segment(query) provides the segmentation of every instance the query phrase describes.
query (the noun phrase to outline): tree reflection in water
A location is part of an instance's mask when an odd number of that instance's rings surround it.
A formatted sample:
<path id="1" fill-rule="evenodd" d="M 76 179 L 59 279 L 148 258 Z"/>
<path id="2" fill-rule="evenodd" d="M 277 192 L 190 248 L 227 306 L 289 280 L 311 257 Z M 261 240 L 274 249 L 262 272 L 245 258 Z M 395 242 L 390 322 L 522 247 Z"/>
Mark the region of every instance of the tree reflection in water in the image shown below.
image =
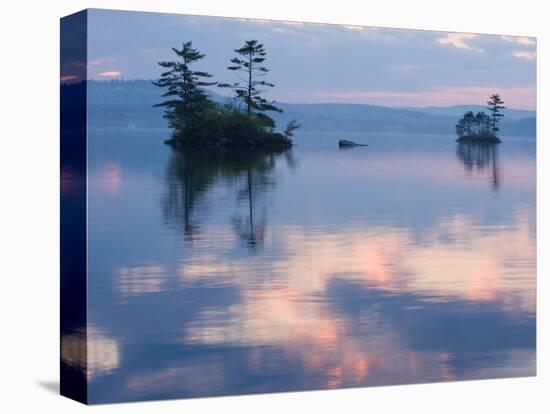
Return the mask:
<path id="1" fill-rule="evenodd" d="M 462 162 L 466 170 L 469 175 L 488 176 L 494 190 L 498 190 L 500 183 L 500 172 L 498 156 L 498 144 L 478 143 L 459 143 L 457 146 L 457 156 Z"/>
<path id="2" fill-rule="evenodd" d="M 231 224 L 236 234 L 248 247 L 255 248 L 262 244 L 265 235 L 267 203 L 265 199 L 269 189 L 276 185 L 275 170 L 277 160 L 283 158 L 290 168 L 294 168 L 296 164 L 289 150 L 279 152 L 259 150 L 179 149 L 173 150 L 168 162 L 166 172 L 166 180 L 167 186 L 161 202 L 164 216 L 169 224 L 174 224 L 183 235 L 186 243 L 191 246 L 200 233 L 201 222 L 205 217 L 204 213 L 212 207 L 223 210 L 229 206 L 212 205 L 212 201 L 207 196 L 216 189 L 222 188 L 233 195 L 239 206 L 246 205 L 231 216 Z"/>

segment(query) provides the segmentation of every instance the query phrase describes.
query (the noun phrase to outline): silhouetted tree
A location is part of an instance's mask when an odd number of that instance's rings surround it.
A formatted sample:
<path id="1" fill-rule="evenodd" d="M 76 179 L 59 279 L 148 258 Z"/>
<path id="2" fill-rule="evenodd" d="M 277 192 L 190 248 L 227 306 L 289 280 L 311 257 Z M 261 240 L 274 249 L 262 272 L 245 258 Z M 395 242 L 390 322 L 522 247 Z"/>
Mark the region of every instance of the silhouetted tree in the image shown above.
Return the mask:
<path id="1" fill-rule="evenodd" d="M 289 121 L 285 129 L 284 134 L 287 138 L 289 138 L 293 136 L 296 129 L 300 128 L 300 124 L 298 124 L 296 120 L 293 120 Z"/>
<path id="2" fill-rule="evenodd" d="M 490 125 L 491 119 L 488 115 L 483 112 L 478 112 L 475 116 L 474 120 L 474 124 L 477 136 L 483 136 L 489 133 L 490 129 Z"/>
<path id="3" fill-rule="evenodd" d="M 191 69 L 192 65 L 204 57 L 197 49 L 193 48 L 191 41 L 182 44 L 182 49 L 171 48 L 180 60 L 176 61 L 162 61 L 157 63 L 162 67 L 167 69 L 153 85 L 168 89 L 162 96 L 170 99 L 155 105 L 155 107 L 166 107 L 164 118 L 168 120 L 170 127 L 174 129 L 175 135 L 188 133 L 203 117 L 208 109 L 212 104 L 202 88 L 206 86 L 215 85 L 216 82 L 205 81 L 213 76 L 206 72 Z"/>
<path id="4" fill-rule="evenodd" d="M 466 132 L 466 123 L 464 117 L 462 117 L 458 122 L 455 127 L 456 132 L 459 137 L 462 137 L 466 135 L 465 130 Z"/>
<path id="5" fill-rule="evenodd" d="M 467 111 L 459 122 L 456 127 L 458 135 L 461 136 L 472 136 L 474 131 L 475 116 L 472 111 Z"/>
<path id="6" fill-rule="evenodd" d="M 503 102 L 499 94 L 492 94 L 487 103 L 488 107 L 487 108 L 491 113 L 491 134 L 496 138 L 496 134 L 499 130 L 498 124 L 500 120 L 504 115 L 499 112 L 507 107 L 501 105 L 505 102 Z"/>
<path id="7" fill-rule="evenodd" d="M 263 45 L 256 40 L 248 40 L 241 48 L 234 50 L 238 55 L 229 61 L 233 64 L 227 68 L 235 72 L 241 81 L 231 84 L 224 83 L 217 85 L 220 87 L 233 89 L 237 97 L 244 102 L 247 116 L 255 116 L 261 120 L 264 125 L 271 128 L 275 127 L 274 120 L 264 113 L 270 111 L 283 112 L 278 108 L 261 96 L 261 93 L 267 91 L 262 87 L 274 87 L 274 85 L 262 79 L 269 71 L 263 64 L 266 59 L 266 52 Z"/>
<path id="8" fill-rule="evenodd" d="M 491 136 L 491 117 L 482 111 L 475 114 L 471 111 L 467 111 L 464 115 L 458 122 L 455 128 L 457 133 L 461 137 L 475 138 L 482 139 Z"/>

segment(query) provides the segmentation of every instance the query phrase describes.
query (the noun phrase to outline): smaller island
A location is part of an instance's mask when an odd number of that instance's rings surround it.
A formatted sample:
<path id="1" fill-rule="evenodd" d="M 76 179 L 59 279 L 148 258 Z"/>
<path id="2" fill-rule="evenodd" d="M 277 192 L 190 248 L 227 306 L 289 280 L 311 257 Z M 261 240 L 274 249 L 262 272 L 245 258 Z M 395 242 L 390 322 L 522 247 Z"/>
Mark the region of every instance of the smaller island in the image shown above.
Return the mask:
<path id="1" fill-rule="evenodd" d="M 342 139 L 338 142 L 340 148 L 351 148 L 361 146 L 369 146 L 366 144 L 361 144 L 350 140 Z"/>
<path id="2" fill-rule="evenodd" d="M 464 115 L 458 122 L 456 126 L 456 130 L 458 137 L 457 142 L 464 143 L 472 143 L 495 144 L 503 142 L 497 135 L 499 128 L 498 124 L 503 115 L 500 111 L 505 108 L 499 94 L 492 94 L 487 103 L 487 109 L 492 113 L 489 115 L 484 112 L 479 112 L 475 115 L 473 111 L 467 111 Z"/>

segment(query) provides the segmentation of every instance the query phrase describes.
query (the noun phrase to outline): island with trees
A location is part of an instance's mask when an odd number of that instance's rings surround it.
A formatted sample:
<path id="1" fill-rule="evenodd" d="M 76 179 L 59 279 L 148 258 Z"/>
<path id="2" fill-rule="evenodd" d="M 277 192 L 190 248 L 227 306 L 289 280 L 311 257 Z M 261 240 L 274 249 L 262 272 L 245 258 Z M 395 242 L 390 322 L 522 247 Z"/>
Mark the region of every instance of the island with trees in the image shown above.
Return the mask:
<path id="1" fill-rule="evenodd" d="M 467 111 L 464 115 L 458 122 L 456 126 L 456 132 L 458 136 L 457 142 L 466 143 L 482 143 L 489 144 L 502 142 L 498 136 L 500 119 L 504 116 L 501 112 L 502 109 L 505 109 L 504 104 L 499 94 L 492 94 L 487 102 L 487 108 L 491 115 L 479 111 L 476 115 L 473 111 Z"/>
<path id="2" fill-rule="evenodd" d="M 266 52 L 264 46 L 256 40 L 247 40 L 243 46 L 235 50 L 236 56 L 232 58 L 227 69 L 237 75 L 238 81 L 234 83 L 220 83 L 212 80 L 213 74 L 193 68 L 205 55 L 194 48 L 191 41 L 184 43 L 181 49 L 172 48 L 177 57 L 175 61 L 162 61 L 158 63 L 164 70 L 159 79 L 152 84 L 165 89 L 162 95 L 166 100 L 154 106 L 165 108 L 164 116 L 172 130 L 172 136 L 166 143 L 175 147 L 202 148 L 244 148 L 278 150 L 285 150 L 293 146 L 292 137 L 294 132 L 299 126 L 295 120 L 290 121 L 282 132 L 276 131 L 275 121 L 266 113 L 283 111 L 261 95 L 267 89 L 275 86 L 264 79 L 269 70 L 264 63 L 266 59 Z M 234 98 L 224 103 L 218 103 L 209 98 L 206 88 L 214 86 L 234 91 Z"/>

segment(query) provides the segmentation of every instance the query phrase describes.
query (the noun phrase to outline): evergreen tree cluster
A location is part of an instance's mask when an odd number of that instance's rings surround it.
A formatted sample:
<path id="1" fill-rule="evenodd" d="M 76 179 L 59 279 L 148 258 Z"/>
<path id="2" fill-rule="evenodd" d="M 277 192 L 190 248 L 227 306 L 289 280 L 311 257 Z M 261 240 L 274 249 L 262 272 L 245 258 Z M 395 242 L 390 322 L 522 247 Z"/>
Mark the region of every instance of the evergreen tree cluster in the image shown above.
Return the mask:
<path id="1" fill-rule="evenodd" d="M 499 122 L 503 115 L 500 111 L 505 108 L 502 104 L 504 103 L 498 94 L 492 94 L 487 103 L 491 116 L 482 111 L 475 114 L 473 111 L 467 111 L 455 126 L 458 137 L 458 141 L 485 142 L 501 142 L 496 133 L 499 131 Z"/>
<path id="2" fill-rule="evenodd" d="M 467 111 L 464 115 L 459 121 L 456 126 L 456 131 L 459 137 L 466 136 L 477 137 L 481 137 L 488 136 L 491 132 L 491 120 L 490 116 L 483 112 L 479 112 L 475 115 L 473 111 Z"/>
<path id="3" fill-rule="evenodd" d="M 263 45 L 256 40 L 249 40 L 240 48 L 235 50 L 237 56 L 230 60 L 229 70 L 236 73 L 239 81 L 232 84 L 214 82 L 210 73 L 194 69 L 194 65 L 206 56 L 193 47 L 192 42 L 184 42 L 181 49 L 172 48 L 178 59 L 174 61 L 164 61 L 157 63 L 165 70 L 153 84 L 167 90 L 162 95 L 166 100 L 154 106 L 166 108 L 164 115 L 173 131 L 172 138 L 168 142 L 177 146 L 245 147 L 258 147 L 283 149 L 292 146 L 291 135 L 298 125 L 294 120 L 289 124 L 284 133 L 274 131 L 275 121 L 265 113 L 270 111 L 283 112 L 261 95 L 266 89 L 275 86 L 264 79 L 269 70 L 264 65 L 266 53 Z M 204 87 L 215 86 L 233 89 L 238 106 L 232 103 L 218 104 L 209 99 Z"/>

